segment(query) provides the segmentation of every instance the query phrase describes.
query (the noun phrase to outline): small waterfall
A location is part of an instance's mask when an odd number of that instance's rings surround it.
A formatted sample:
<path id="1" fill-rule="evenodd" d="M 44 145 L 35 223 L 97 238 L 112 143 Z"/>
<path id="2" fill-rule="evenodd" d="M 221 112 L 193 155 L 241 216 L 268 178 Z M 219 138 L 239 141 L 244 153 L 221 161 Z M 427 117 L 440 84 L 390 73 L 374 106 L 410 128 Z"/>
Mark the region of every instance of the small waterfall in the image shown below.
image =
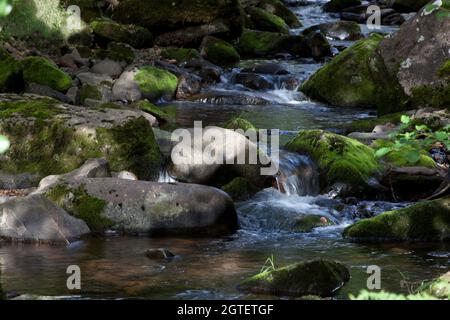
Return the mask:
<path id="1" fill-rule="evenodd" d="M 301 196 L 312 195 L 318 195 L 320 191 L 318 171 L 313 161 L 307 156 L 284 151 L 280 153 L 280 161 L 279 166 L 280 170 L 280 174 L 277 178 L 277 182 L 279 191 L 288 195 L 297 195 Z"/>
<path id="2" fill-rule="evenodd" d="M 166 168 L 164 168 L 160 171 L 159 175 L 158 182 L 163 183 L 173 183 L 177 182 L 168 172 Z"/>

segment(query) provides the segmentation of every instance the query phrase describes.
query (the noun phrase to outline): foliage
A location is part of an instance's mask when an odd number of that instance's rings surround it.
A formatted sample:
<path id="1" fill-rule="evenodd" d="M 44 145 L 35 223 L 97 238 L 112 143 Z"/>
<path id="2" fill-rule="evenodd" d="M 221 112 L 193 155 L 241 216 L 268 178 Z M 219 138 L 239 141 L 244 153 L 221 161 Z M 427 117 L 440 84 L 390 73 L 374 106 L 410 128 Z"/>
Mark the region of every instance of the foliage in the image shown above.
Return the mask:
<path id="1" fill-rule="evenodd" d="M 277 269 L 275 265 L 275 261 L 273 253 L 271 256 L 267 258 L 260 272 L 260 274 L 267 272 L 276 271 Z"/>
<path id="2" fill-rule="evenodd" d="M 376 292 L 371 292 L 367 290 L 363 290 L 356 296 L 350 294 L 349 297 L 352 300 L 437 300 L 437 298 L 425 293 L 410 294 L 406 295 L 401 294 L 397 294 L 384 291 Z"/>
<path id="3" fill-rule="evenodd" d="M 409 116 L 403 115 L 401 118 L 401 127 L 390 135 L 394 142 L 391 146 L 384 146 L 376 150 L 375 155 L 376 157 L 381 158 L 393 152 L 399 152 L 406 149 L 405 157 L 409 163 L 413 165 L 418 163 L 420 161 L 423 150 L 429 150 L 435 142 L 440 142 L 445 145 L 448 150 L 450 147 L 450 124 L 435 132 L 426 125 L 415 125 Z"/>
<path id="4" fill-rule="evenodd" d="M 12 5 L 9 0 L 0 0 L 0 17 L 4 17 L 8 15 L 12 10 Z"/>

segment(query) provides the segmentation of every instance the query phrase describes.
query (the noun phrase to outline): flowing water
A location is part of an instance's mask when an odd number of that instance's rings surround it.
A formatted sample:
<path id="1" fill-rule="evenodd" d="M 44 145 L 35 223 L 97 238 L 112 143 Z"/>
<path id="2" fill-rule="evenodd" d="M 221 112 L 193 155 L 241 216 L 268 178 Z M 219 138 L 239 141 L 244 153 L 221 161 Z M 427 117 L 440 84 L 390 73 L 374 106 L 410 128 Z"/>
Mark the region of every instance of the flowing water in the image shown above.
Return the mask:
<path id="1" fill-rule="evenodd" d="M 355 203 L 347 203 L 319 194 L 319 180 L 314 163 L 307 157 L 282 151 L 279 164 L 281 173 L 277 184 L 284 194 L 272 188 L 261 191 L 250 200 L 236 204 L 241 227 L 236 234 L 219 238 L 157 238 L 109 236 L 105 238 L 93 238 L 75 243 L 68 247 L 22 244 L 0 244 L 0 262 L 3 288 L 10 293 L 77 298 L 209 299 L 253 299 L 265 297 L 242 294 L 235 287 L 246 277 L 259 272 L 266 259 L 273 255 L 277 267 L 314 258 L 335 259 L 348 265 L 351 270 L 351 280 L 338 294 L 337 298 L 347 298 L 365 288 L 368 275 L 366 271 L 368 265 L 378 265 L 382 270 L 382 286 L 385 290 L 407 293 L 408 289 L 404 282 L 416 287 L 423 281 L 447 272 L 450 260 L 450 245 L 438 243 L 420 244 L 386 244 L 370 245 L 350 243 L 341 237 L 342 230 L 357 219 L 378 214 L 387 210 L 404 207 L 405 203 L 394 203 L 363 201 Z M 338 108 L 310 101 L 294 88 L 286 88 L 282 79 L 274 77 L 275 89 L 263 91 L 252 91 L 231 83 L 232 77 L 242 68 L 259 61 L 245 61 L 237 68 L 226 72 L 221 83 L 206 90 L 254 95 L 272 101 L 267 105 L 219 105 L 200 103 L 175 102 L 163 106 L 164 110 L 175 115 L 175 121 L 164 128 L 168 130 L 178 127 L 191 127 L 194 120 L 202 120 L 204 125 L 221 125 L 237 114 L 247 118 L 258 128 L 279 128 L 282 133 L 281 144 L 288 140 L 300 129 L 322 128 L 331 130 L 346 122 L 370 116 L 374 110 Z M 327 1 L 307 1 L 310 5 L 293 8 L 305 26 L 292 32 L 297 33 L 307 26 L 337 20 L 321 12 L 319 4 Z M 311 60 L 272 60 L 288 70 L 300 83 L 322 65 Z M 313 229 L 310 233 L 294 232 L 293 220 L 306 214 L 318 215 L 333 222 L 333 226 Z M 79 265 L 82 271 L 82 290 L 75 295 L 66 289 L 66 270 L 69 265 Z M 173 260 L 160 262 L 149 260 L 144 254 L 145 249 L 165 247 L 177 255 Z M 163 171 L 158 181 L 171 182 L 172 178 Z M 337 41 L 338 45 L 347 46 L 352 43 Z M 384 28 L 383 32 L 392 32 L 396 28 Z"/>

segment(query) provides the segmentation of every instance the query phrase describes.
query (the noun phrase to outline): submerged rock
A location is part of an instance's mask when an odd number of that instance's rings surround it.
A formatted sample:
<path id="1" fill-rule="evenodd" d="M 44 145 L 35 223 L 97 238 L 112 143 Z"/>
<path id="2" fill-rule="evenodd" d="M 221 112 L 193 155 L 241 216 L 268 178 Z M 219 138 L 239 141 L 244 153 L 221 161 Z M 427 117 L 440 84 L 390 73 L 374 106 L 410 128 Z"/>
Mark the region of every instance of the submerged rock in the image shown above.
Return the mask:
<path id="1" fill-rule="evenodd" d="M 323 227 L 330 226 L 334 224 L 331 220 L 323 216 L 315 215 L 305 215 L 295 219 L 293 229 L 295 232 L 299 232 L 304 233 L 310 232 L 314 229 L 319 227 Z"/>
<path id="2" fill-rule="evenodd" d="M 172 259 L 176 256 L 174 254 L 167 249 L 163 248 L 160 248 L 156 249 L 147 249 L 145 252 L 145 256 L 150 259 L 153 260 L 167 260 Z"/>
<path id="3" fill-rule="evenodd" d="M 104 156 L 110 163 L 111 169 L 115 171 L 128 170 L 136 173 L 140 179 L 151 179 L 158 176 L 161 159 L 161 155 L 152 130 L 152 125 L 156 120 L 153 116 L 138 110 L 111 108 L 106 112 L 101 109 L 90 109 L 64 104 L 52 99 L 33 95 L 24 95 L 2 94 L 0 98 L 0 133 L 7 136 L 11 142 L 11 146 L 0 162 L 0 170 L 6 173 L 15 174 L 28 173 L 42 177 L 52 174 L 59 174 L 69 172 L 77 168 L 89 158 Z"/>
<path id="4" fill-rule="evenodd" d="M 31 195 L 23 198 L 20 197 L 12 199 L 0 205 L 0 238 L 11 241 L 30 242 L 59 243 L 68 244 L 91 232 L 85 222 L 79 219 L 73 217 L 44 197 L 37 195 Z"/>
<path id="5" fill-rule="evenodd" d="M 194 102 L 200 102 L 209 104 L 226 105 L 266 105 L 271 104 L 271 101 L 262 97 L 250 94 L 237 91 L 233 92 L 217 91 L 211 91 L 209 92 L 201 93 L 190 96 L 187 100 Z"/>
<path id="6" fill-rule="evenodd" d="M 350 278 L 350 274 L 348 268 L 339 262 L 324 260 L 311 260 L 313 261 L 303 262 L 270 271 L 263 272 L 259 274 L 249 278 L 240 284 L 238 288 L 243 291 L 258 294 L 266 294 L 280 296 L 291 296 L 298 297 L 310 295 L 314 295 L 322 297 L 329 297 L 334 295 Z"/>
<path id="7" fill-rule="evenodd" d="M 307 130 L 301 132 L 292 140 L 286 144 L 286 149 L 295 152 L 308 155 L 315 161 L 318 167 L 320 174 L 321 189 L 326 192 L 335 185 L 341 183 L 345 185 L 343 193 L 349 195 L 369 192 L 372 187 L 371 180 L 380 176 L 384 167 L 376 160 L 374 150 L 356 140 L 329 132 L 318 130 Z"/>
<path id="8" fill-rule="evenodd" d="M 406 208 L 384 213 L 369 219 L 364 219 L 357 222 L 344 230 L 344 236 L 358 242 L 379 242 L 388 241 L 392 242 L 407 241 L 446 241 L 450 240 L 450 198 L 443 198 L 441 199 L 421 202 Z"/>
<path id="9" fill-rule="evenodd" d="M 347 40 L 352 41 L 361 39 L 363 36 L 359 24 L 355 22 L 349 21 L 338 21 L 334 22 L 325 23 L 313 26 L 308 28 L 303 31 L 303 34 L 307 34 L 318 30 L 325 34 L 326 36 L 336 40 Z"/>
<path id="10" fill-rule="evenodd" d="M 186 234 L 190 235 L 205 234 L 220 234 L 234 232 L 238 226 L 237 217 L 232 200 L 224 192 L 211 187 L 179 183 L 173 184 L 128 180 L 113 178 L 66 178 L 39 191 L 75 217 L 83 219 L 94 232 L 103 232 L 109 229 L 131 234 Z"/>

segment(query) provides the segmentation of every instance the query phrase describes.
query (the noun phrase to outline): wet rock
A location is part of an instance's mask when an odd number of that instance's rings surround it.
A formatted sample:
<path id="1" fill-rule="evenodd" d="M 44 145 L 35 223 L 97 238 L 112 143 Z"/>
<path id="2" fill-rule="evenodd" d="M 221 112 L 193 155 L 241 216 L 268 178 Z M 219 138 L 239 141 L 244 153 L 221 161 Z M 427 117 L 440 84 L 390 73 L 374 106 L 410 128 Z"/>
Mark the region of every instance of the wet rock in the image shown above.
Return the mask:
<path id="1" fill-rule="evenodd" d="M 353 6 L 357 6 L 361 4 L 361 0 L 331 0 L 323 6 L 324 11 L 327 12 L 338 12 L 342 11 L 342 10 Z"/>
<path id="2" fill-rule="evenodd" d="M 30 242 L 59 243 L 68 244 L 91 232 L 85 222 L 79 219 L 73 217 L 44 197 L 39 195 L 31 195 L 23 198 L 14 198 L 0 205 L 0 238 L 11 241 Z"/>
<path id="3" fill-rule="evenodd" d="M 206 36 L 203 40 L 200 47 L 200 53 L 202 57 L 211 62 L 217 65 L 228 66 L 236 64 L 240 59 L 240 55 L 233 46 L 225 41 L 211 36 Z"/>
<path id="4" fill-rule="evenodd" d="M 251 22 L 250 28 L 256 30 L 275 32 L 282 33 L 289 33 L 289 27 L 283 19 L 269 12 L 257 7 L 251 7 L 246 9 L 249 18 Z"/>
<path id="5" fill-rule="evenodd" d="M 412 12 L 416 12 L 418 11 L 428 3 L 431 1 L 427 0 L 395 0 L 392 6 L 397 12 L 407 13 Z"/>
<path id="6" fill-rule="evenodd" d="M 448 241 L 450 238 L 450 198 L 442 198 L 435 200 L 418 203 L 406 208 L 383 213 L 373 218 L 360 220 L 344 230 L 344 236 L 354 241 L 363 242 L 380 242 L 387 241 L 391 242 L 412 241 Z"/>
<path id="7" fill-rule="evenodd" d="M 241 177 L 237 177 L 227 184 L 220 188 L 227 193 L 234 201 L 243 201 L 249 199 L 260 189 L 250 183 L 247 179 Z"/>
<path id="8" fill-rule="evenodd" d="M 103 74 L 109 76 L 113 78 L 117 78 L 122 72 L 122 67 L 120 63 L 116 61 L 113 61 L 109 59 L 105 59 L 100 61 L 93 65 L 91 69 L 92 72 L 99 74 Z"/>
<path id="9" fill-rule="evenodd" d="M 258 294 L 266 294 L 280 296 L 290 296 L 297 297 L 309 295 L 316 295 L 322 297 L 329 297 L 334 295 L 350 278 L 350 274 L 348 268 L 341 263 L 327 260 L 311 260 L 313 261 L 302 262 L 298 263 L 274 270 L 263 272 L 248 279 L 241 283 L 238 288 L 243 291 Z"/>
<path id="10" fill-rule="evenodd" d="M 200 54 L 197 49 L 187 48 L 181 48 L 171 47 L 169 48 L 162 48 L 160 54 L 161 58 L 168 60 L 176 60 L 178 64 L 184 63 L 192 59 L 195 59 L 200 58 Z"/>
<path id="11" fill-rule="evenodd" d="M 271 103 L 270 101 L 259 96 L 253 95 L 247 93 L 235 92 L 212 91 L 193 95 L 188 98 L 189 101 L 207 103 L 207 104 L 230 105 L 266 105 Z"/>
<path id="12" fill-rule="evenodd" d="M 176 30 L 188 26 L 193 26 L 206 25 L 216 21 L 221 21 L 227 28 L 227 32 L 223 32 L 226 37 L 233 38 L 239 36 L 242 31 L 244 13 L 239 1 L 235 0 L 217 0 L 205 2 L 199 2 L 190 0 L 186 0 L 173 3 L 164 1 L 152 0 L 143 1 L 139 0 L 122 0 L 115 8 L 112 17 L 115 20 L 124 23 L 132 23 L 146 28 L 155 33 L 161 33 Z"/>
<path id="13" fill-rule="evenodd" d="M 100 74 L 91 72 L 85 72 L 77 74 L 77 77 L 81 82 L 84 85 L 99 86 L 97 85 L 107 84 L 111 85 L 114 81 L 113 80 L 110 76 L 104 74 Z"/>
<path id="14" fill-rule="evenodd" d="M 158 119 L 158 120 L 163 122 L 168 120 L 170 117 L 167 113 L 163 111 L 158 107 L 147 100 L 140 100 L 130 105 L 130 107 L 136 108 L 150 114 Z"/>
<path id="15" fill-rule="evenodd" d="M 111 169 L 115 171 L 128 170 L 134 172 L 142 179 L 150 179 L 159 175 L 160 154 L 151 127 L 156 120 L 153 116 L 138 110 L 112 108 L 107 111 L 96 109 L 90 109 L 64 104 L 52 99 L 28 94 L 24 95 L 2 94 L 0 98 L 0 107 L 5 114 L 0 120 L 0 133 L 9 137 L 11 144 L 9 151 L 0 163 L 0 170 L 12 174 L 19 174 L 23 173 L 36 174 L 42 177 L 52 174 L 60 174 L 69 172 L 77 168 L 89 158 L 103 156 L 110 161 Z M 16 110 L 8 116 L 8 110 Z"/>
<path id="16" fill-rule="evenodd" d="M 208 234 L 222 234 L 236 231 L 237 225 L 237 217 L 232 200 L 223 192 L 214 188 L 203 186 L 177 183 L 173 184 L 128 180 L 113 178 L 79 178 L 75 179 L 66 179 L 59 184 L 51 186 L 45 193 L 47 197 L 62 207 L 72 215 L 83 219 L 94 232 L 103 232 L 109 229 L 131 234 L 185 234 L 189 235 Z"/>
<path id="17" fill-rule="evenodd" d="M 323 58 L 332 56 L 332 52 L 331 47 L 325 37 L 321 32 L 311 32 L 307 34 L 306 33 L 304 41 L 308 49 L 307 54 L 316 60 L 322 60 Z"/>
<path id="18" fill-rule="evenodd" d="M 274 84 L 271 79 L 263 75 L 261 75 L 253 73 L 248 73 L 242 72 L 235 75 L 232 80 L 234 83 L 241 84 L 246 87 L 251 89 L 258 90 L 267 90 L 274 89 Z"/>
<path id="19" fill-rule="evenodd" d="M 94 33 L 100 42 L 104 41 L 107 42 L 112 41 L 116 42 L 120 42 L 129 44 L 135 48 L 151 47 L 153 38 L 152 34 L 147 29 L 131 24 L 126 25 L 118 23 L 112 20 L 106 19 L 96 19 L 90 23 L 91 29 L 92 27 Z"/>
<path id="20" fill-rule="evenodd" d="M 183 66 L 198 73 L 198 75 L 202 78 L 204 82 L 208 83 L 212 83 L 219 82 L 222 74 L 222 69 L 215 65 L 202 58 L 200 59 L 191 59 Z"/>
<path id="21" fill-rule="evenodd" d="M 177 77 L 168 71 L 152 66 L 146 66 L 142 67 L 138 67 L 124 72 L 114 84 L 112 91 L 115 99 L 123 101 L 135 101 L 143 99 L 149 99 L 153 101 L 161 98 L 167 100 L 169 100 L 173 98 L 177 89 L 178 81 Z"/>
<path id="22" fill-rule="evenodd" d="M 363 38 L 360 27 L 357 22 L 347 21 L 337 21 L 333 22 L 325 23 L 313 26 L 308 28 L 303 31 L 303 34 L 307 34 L 311 32 L 314 32 L 318 30 L 325 34 L 326 36 L 336 40 L 345 40 L 354 41 Z"/>
<path id="23" fill-rule="evenodd" d="M 379 178 L 384 167 L 377 160 L 373 149 L 355 140 L 329 132 L 318 130 L 307 130 L 301 132 L 292 140 L 286 144 L 286 149 L 303 154 L 309 155 L 317 165 L 320 173 L 320 182 L 322 191 L 327 191 L 336 184 L 342 183 L 346 186 L 339 192 L 346 196 L 370 193 L 375 192 L 374 188 L 370 182 L 373 178 Z"/>
<path id="24" fill-rule="evenodd" d="M 223 127 L 226 129 L 235 130 L 241 129 L 245 132 L 249 130 L 257 131 L 256 127 L 249 121 L 243 118 L 239 117 L 235 117 L 226 122 Z"/>
<path id="25" fill-rule="evenodd" d="M 187 99 L 193 95 L 194 95 L 200 92 L 201 88 L 201 83 L 202 79 L 199 77 L 195 75 L 191 74 L 184 74 L 179 77 L 179 80 L 176 93 L 176 99 Z"/>
<path id="26" fill-rule="evenodd" d="M 282 2 L 278 0 L 264 0 L 259 2 L 258 6 L 266 11 L 271 13 L 283 19 L 286 24 L 290 27 L 295 28 L 301 27 L 302 25 L 297 16 Z"/>
<path id="27" fill-rule="evenodd" d="M 317 215 L 305 215 L 295 219 L 293 229 L 293 231 L 302 233 L 306 233 L 310 232 L 314 229 L 320 227 L 324 227 L 329 226 L 335 224 L 329 218 Z"/>
<path id="28" fill-rule="evenodd" d="M 169 260 L 174 258 L 175 256 L 174 254 L 167 249 L 163 248 L 160 248 L 156 249 L 147 249 L 145 252 L 145 256 L 150 259 L 153 260 Z"/>
<path id="29" fill-rule="evenodd" d="M 248 73 L 266 74 L 273 75 L 284 75 L 289 74 L 289 71 L 281 66 L 281 65 L 274 63 L 261 63 L 255 65 L 251 67 L 245 68 L 241 71 Z"/>

